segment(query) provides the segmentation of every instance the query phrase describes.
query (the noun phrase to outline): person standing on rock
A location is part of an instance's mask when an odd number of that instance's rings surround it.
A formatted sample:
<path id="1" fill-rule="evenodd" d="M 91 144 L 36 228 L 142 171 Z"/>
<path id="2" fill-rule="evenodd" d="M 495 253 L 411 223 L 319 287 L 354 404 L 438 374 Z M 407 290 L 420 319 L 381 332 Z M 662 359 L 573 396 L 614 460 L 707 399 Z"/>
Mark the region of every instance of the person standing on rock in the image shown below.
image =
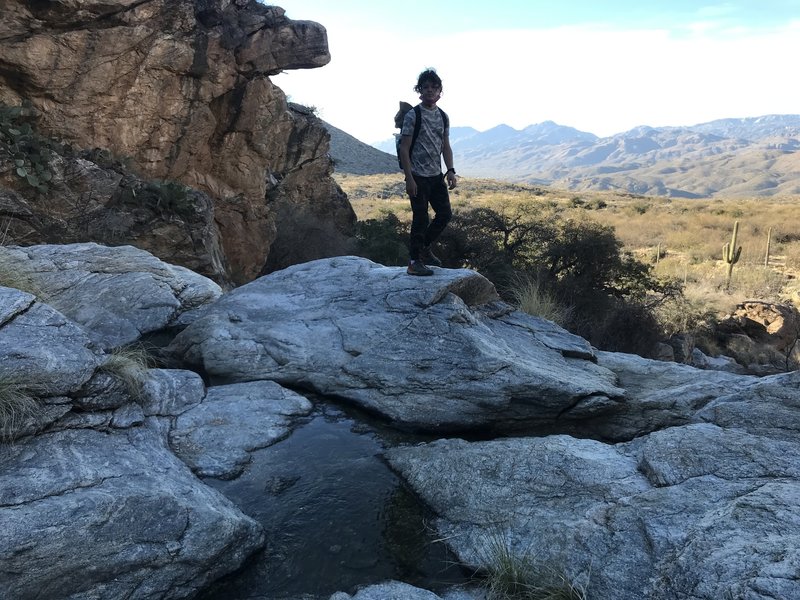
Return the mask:
<path id="1" fill-rule="evenodd" d="M 421 103 L 406 113 L 403 121 L 399 151 L 400 163 L 405 175 L 406 190 L 409 196 L 413 214 L 409 244 L 409 257 L 408 274 L 426 276 L 434 274 L 427 265 L 441 266 L 442 262 L 431 252 L 431 246 L 442 232 L 452 216 L 448 189 L 453 189 L 457 184 L 456 172 L 453 166 L 453 154 L 449 140 L 449 118 L 437 105 L 443 90 L 442 81 L 434 69 L 425 69 L 419 76 L 414 90 L 420 94 Z M 428 206 L 434 210 L 435 218 L 429 221 Z M 442 157 L 447 171 L 442 175 Z"/>

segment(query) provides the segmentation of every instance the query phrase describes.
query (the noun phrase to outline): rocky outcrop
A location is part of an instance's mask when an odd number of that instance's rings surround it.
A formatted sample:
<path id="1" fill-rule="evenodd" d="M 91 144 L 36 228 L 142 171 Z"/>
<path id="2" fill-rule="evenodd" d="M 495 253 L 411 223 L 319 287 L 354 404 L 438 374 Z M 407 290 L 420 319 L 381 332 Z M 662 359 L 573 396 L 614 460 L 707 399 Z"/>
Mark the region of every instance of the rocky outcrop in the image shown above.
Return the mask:
<path id="1" fill-rule="evenodd" d="M 270 444 L 287 433 L 291 406 L 308 411 L 307 400 L 275 401 L 260 395 L 260 402 L 228 385 L 208 394 L 198 374 L 184 371 L 143 368 L 106 354 L 101 347 L 139 339 L 145 331 L 168 326 L 220 293 L 217 285 L 182 268 L 165 265 L 147 253 L 128 247 L 110 249 L 89 244 L 64 247 L 2 248 L 0 283 L 27 286 L 37 294 L 0 286 L 0 524 L 1 588 L 7 598 L 190 598 L 215 579 L 237 569 L 246 558 L 265 544 L 263 527 L 245 515 L 230 501 L 200 481 L 170 445 L 170 434 L 178 420 L 188 421 L 221 396 L 233 407 L 242 406 L 249 409 L 234 428 L 246 432 L 242 420 L 261 435 L 246 437 L 224 457 L 224 448 L 215 447 L 211 454 L 234 469 L 247 460 L 247 451 Z M 190 427 L 176 428 L 176 437 L 203 443 L 199 430 L 214 431 L 220 424 L 195 422 Z M 45 296 L 62 305 L 75 321 L 42 301 Z"/>
<path id="2" fill-rule="evenodd" d="M 108 432 L 91 429 L 70 429 L 29 438 L 3 448 L 0 457 L 0 526 L 4 533 L 0 551 L 4 567 L 0 579 L 5 597 L 23 600 L 38 598 L 187 598 L 218 577 L 237 568 L 246 557 L 265 542 L 261 526 L 241 513 L 233 504 L 194 477 L 188 468 L 169 452 L 157 425 L 149 422 L 141 426 Z"/>
<path id="3" fill-rule="evenodd" d="M 97 345 L 108 350 L 138 341 L 143 335 L 189 322 L 193 310 L 218 298 L 222 292 L 219 286 L 208 279 L 182 267 L 165 264 L 147 252 L 128 246 L 112 248 L 92 243 L 58 246 L 0 247 L 0 265 L 35 284 L 35 292 L 64 315 L 82 326 Z"/>
<path id="4" fill-rule="evenodd" d="M 715 333 L 715 342 L 723 353 L 730 356 L 753 372 L 760 374 L 776 373 L 795 369 L 800 366 L 800 311 L 791 303 L 781 304 L 758 301 L 748 301 L 738 305 L 732 313 L 719 321 Z"/>
<path id="5" fill-rule="evenodd" d="M 3 144 L 0 142 L 0 214 L 3 218 L 6 245 L 10 240 L 28 244 L 66 244 L 91 241 L 108 245 L 130 244 L 147 251 L 174 265 L 181 265 L 224 284 L 230 283 L 229 267 L 223 251 L 218 227 L 214 219 L 214 203 L 208 195 L 175 182 L 149 182 L 133 174 L 120 161 L 112 159 L 107 152 L 95 151 L 77 152 L 59 144 L 40 145 L 38 166 L 46 171 L 49 181 L 38 189 L 32 187 L 16 173 L 12 163 L 5 161 Z M 25 149 L 33 152 L 34 141 Z M 45 137 L 34 142 L 44 144 Z"/>
<path id="6" fill-rule="evenodd" d="M 18 268 L 0 272 L 0 282 L 30 289 L 0 287 L 0 527 L 0 589 L 13 598 L 187 598 L 234 569 L 265 543 L 264 529 L 197 477 L 236 478 L 261 449 L 281 442 L 312 408 L 298 390 L 310 389 L 385 415 L 393 428 L 478 430 L 483 441 L 447 439 L 405 445 L 396 431 L 384 457 L 436 514 L 437 535 L 477 574 L 491 571 L 500 553 L 579 585 L 595 600 L 766 598 L 799 598 L 800 470 L 794 452 L 800 435 L 800 370 L 766 377 L 709 371 L 617 353 L 600 352 L 550 322 L 524 315 L 499 302 L 490 283 L 473 271 L 437 269 L 433 278 L 416 278 L 353 256 L 321 260 L 276 272 L 222 295 L 215 285 L 135 249 L 83 246 L 7 248 Z M 161 327 L 156 333 L 183 327 L 168 350 L 210 377 L 182 369 L 123 369 L 105 350 L 115 327 L 127 336 Z M 396 581 L 334 595 L 334 599 L 405 598 L 476 600 L 485 596 L 465 590 L 433 593 Z M 76 307 L 69 317 L 45 302 L 50 298 Z M 107 315 L 114 328 L 90 315 Z M 515 437 L 486 438 L 511 430 Z"/>
<path id="7" fill-rule="evenodd" d="M 345 399 L 390 419 L 397 426 L 437 430 L 476 428 L 487 430 L 594 418 L 618 408 L 623 391 L 615 385 L 613 373 L 597 365 L 589 344 L 546 321 L 517 312 L 500 302 L 492 284 L 474 271 L 438 269 L 434 278 L 411 278 L 403 268 L 385 267 L 357 257 L 339 257 L 302 264 L 262 277 L 225 295 L 176 337 L 167 350 L 197 369 L 228 381 L 273 380 L 279 383 Z"/>
<path id="8" fill-rule="evenodd" d="M 543 571 L 554 569 L 587 591 L 587 597 L 602 600 L 747 597 L 757 599 L 799 597 L 800 585 L 795 574 L 800 566 L 800 526 L 795 499 L 800 491 L 800 472 L 792 448 L 797 444 L 797 430 L 791 442 L 748 433 L 736 427 L 722 428 L 709 423 L 670 428 L 617 446 L 566 436 L 512 439 L 470 443 L 460 440 L 441 440 L 427 445 L 393 450 L 388 455 L 390 461 L 440 517 L 435 526 L 464 563 L 486 572 L 497 568 L 504 555 Z"/>
<path id="9" fill-rule="evenodd" d="M 194 243 L 213 255 L 219 245 L 222 256 L 217 258 L 234 282 L 248 281 L 267 269 L 334 253 L 327 244 L 343 244 L 356 219 L 347 199 L 330 177 L 332 166 L 327 154 L 329 137 L 322 123 L 306 111 L 290 108 L 282 91 L 272 84 L 268 76 L 290 69 L 321 67 L 330 60 L 325 29 L 316 23 L 286 19 L 283 9 L 251 1 L 223 2 L 219 0 L 165 0 L 102 2 L 87 0 L 52 3 L 10 0 L 4 4 L 0 38 L 0 101 L 12 106 L 28 100 L 38 114 L 42 132 L 81 148 L 104 148 L 129 162 L 134 170 L 148 179 L 176 180 L 206 194 L 213 203 L 213 224 L 205 219 L 206 236 L 219 229 L 219 242 L 205 238 L 201 243 L 193 236 Z M 110 175 L 111 195 L 116 203 L 133 200 L 119 188 L 128 184 Z M 322 228 L 328 236 L 293 251 L 308 229 Z M 117 243 L 131 242 L 125 231 L 133 225 L 116 221 L 121 231 Z M 83 204 L 109 203 L 88 190 Z M 198 199 L 187 204 L 186 212 L 197 210 Z M 56 241 L 51 238 L 37 238 L 26 242 Z M 24 185 L 15 192 L 30 192 Z"/>

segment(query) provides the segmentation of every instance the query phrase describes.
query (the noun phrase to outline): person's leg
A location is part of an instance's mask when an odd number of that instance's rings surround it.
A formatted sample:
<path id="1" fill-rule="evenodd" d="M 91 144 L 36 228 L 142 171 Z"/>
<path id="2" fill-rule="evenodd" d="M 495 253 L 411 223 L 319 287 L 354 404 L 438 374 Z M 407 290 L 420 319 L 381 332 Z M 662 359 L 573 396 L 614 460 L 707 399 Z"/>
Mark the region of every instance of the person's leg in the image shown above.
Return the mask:
<path id="1" fill-rule="evenodd" d="M 409 256 L 412 261 L 420 259 L 420 253 L 423 247 L 426 233 L 429 228 L 428 201 L 429 192 L 424 178 L 419 177 L 415 177 L 417 185 L 417 196 L 410 199 L 412 210 L 412 220 L 409 243 Z"/>
<path id="2" fill-rule="evenodd" d="M 434 219 L 426 229 L 423 240 L 423 246 L 428 247 L 437 239 L 452 218 L 452 213 L 448 190 L 443 177 L 433 179 L 431 183 L 428 201 L 435 213 Z"/>

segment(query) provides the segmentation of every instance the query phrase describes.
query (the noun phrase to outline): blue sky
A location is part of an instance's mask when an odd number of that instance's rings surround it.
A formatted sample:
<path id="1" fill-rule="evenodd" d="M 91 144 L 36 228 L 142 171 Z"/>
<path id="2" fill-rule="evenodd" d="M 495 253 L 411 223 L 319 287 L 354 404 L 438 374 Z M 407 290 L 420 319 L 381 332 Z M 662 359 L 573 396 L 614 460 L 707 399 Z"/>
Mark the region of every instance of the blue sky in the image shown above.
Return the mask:
<path id="1" fill-rule="evenodd" d="M 483 131 L 502 123 L 519 129 L 546 120 L 607 136 L 638 126 L 689 125 L 719 118 L 759 116 L 766 114 L 800 114 L 800 81 L 795 64 L 800 52 L 800 0 L 775 0 L 714 2 L 670 1 L 496 0 L 465 7 L 463 0 L 381 2 L 377 0 L 284 0 L 278 3 L 291 19 L 316 21 L 327 27 L 332 63 L 320 69 L 293 71 L 272 78 L 295 102 L 316 106 L 323 119 L 368 143 L 388 139 L 394 131 L 392 120 L 398 101 L 418 102 L 412 89 L 419 71 L 433 65 L 443 78 L 445 91 L 439 105 L 448 112 L 453 126 L 471 126 Z"/>

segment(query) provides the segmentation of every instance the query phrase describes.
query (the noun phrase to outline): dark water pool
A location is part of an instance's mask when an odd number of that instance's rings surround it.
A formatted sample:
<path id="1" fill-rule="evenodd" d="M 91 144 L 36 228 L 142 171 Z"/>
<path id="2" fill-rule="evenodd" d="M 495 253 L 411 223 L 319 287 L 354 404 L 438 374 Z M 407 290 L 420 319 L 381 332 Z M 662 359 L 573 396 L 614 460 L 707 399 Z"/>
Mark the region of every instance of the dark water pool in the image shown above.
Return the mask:
<path id="1" fill-rule="evenodd" d="M 364 420 L 322 401 L 318 401 L 316 411 L 285 440 L 255 453 L 247 471 L 235 481 L 205 480 L 209 484 L 231 499 L 247 514 L 259 521 L 267 532 L 267 548 L 249 561 L 242 570 L 217 582 L 201 596 L 201 600 L 244 600 L 310 597 L 327 599 L 335 591 L 351 591 L 357 586 L 394 578 L 432 590 L 467 581 L 469 573 L 459 567 L 444 545 L 436 540 L 430 522 L 431 516 L 380 457 L 388 439 Z M 393 434 L 391 444 L 397 443 L 397 435 Z"/>

